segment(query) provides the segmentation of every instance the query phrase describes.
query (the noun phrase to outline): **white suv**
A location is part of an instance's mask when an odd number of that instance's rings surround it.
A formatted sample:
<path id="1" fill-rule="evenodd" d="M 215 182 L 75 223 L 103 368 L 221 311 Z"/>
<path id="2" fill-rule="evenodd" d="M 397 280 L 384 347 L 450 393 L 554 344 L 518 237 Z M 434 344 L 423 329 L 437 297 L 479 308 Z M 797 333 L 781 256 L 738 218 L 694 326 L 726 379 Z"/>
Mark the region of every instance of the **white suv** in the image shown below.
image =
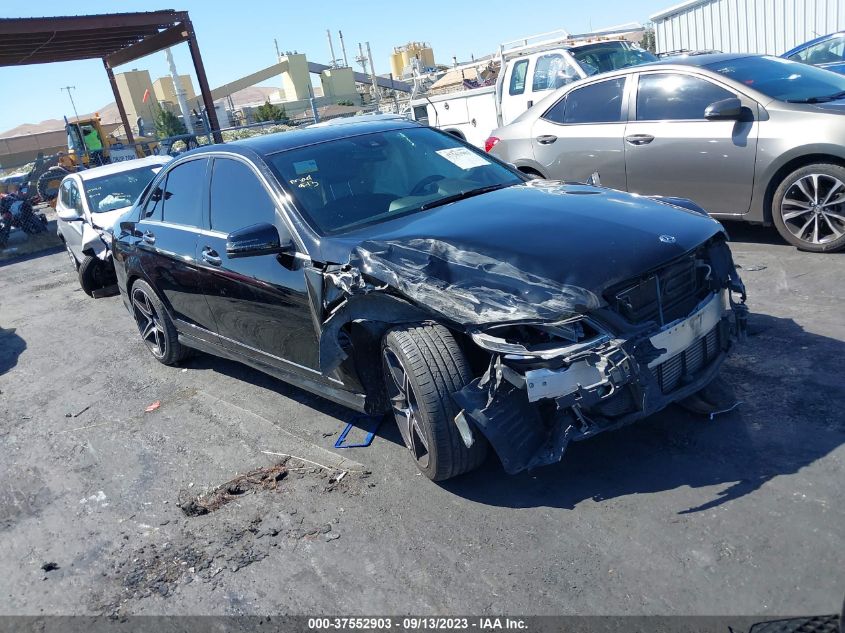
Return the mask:
<path id="1" fill-rule="evenodd" d="M 64 243 L 79 278 L 80 285 L 85 292 L 92 295 L 113 283 L 114 273 L 110 258 L 110 234 L 114 222 L 131 206 L 160 169 L 172 158 L 168 156 L 152 156 L 84 170 L 66 176 L 60 186 L 56 206 L 58 235 Z"/>

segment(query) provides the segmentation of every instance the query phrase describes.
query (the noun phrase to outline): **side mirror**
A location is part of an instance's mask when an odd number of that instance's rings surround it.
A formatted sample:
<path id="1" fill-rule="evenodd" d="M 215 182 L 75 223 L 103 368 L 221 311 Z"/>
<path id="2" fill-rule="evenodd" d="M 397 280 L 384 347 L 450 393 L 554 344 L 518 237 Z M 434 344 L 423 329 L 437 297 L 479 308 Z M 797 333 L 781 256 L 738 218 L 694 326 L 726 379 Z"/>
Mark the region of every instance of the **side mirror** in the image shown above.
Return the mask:
<path id="1" fill-rule="evenodd" d="M 740 100 L 736 97 L 732 97 L 712 103 L 705 109 L 704 116 L 706 120 L 736 120 L 740 118 L 742 114 L 742 105 Z"/>
<path id="2" fill-rule="evenodd" d="M 227 238 L 226 249 L 227 256 L 231 259 L 235 258 L 284 253 L 292 250 L 293 244 L 289 242 L 282 246 L 278 230 L 274 225 L 267 223 L 260 223 L 230 233 Z"/>
<path id="3" fill-rule="evenodd" d="M 57 217 L 62 220 L 66 222 L 81 221 L 85 219 L 77 210 L 73 209 L 64 209 L 57 213 Z"/>

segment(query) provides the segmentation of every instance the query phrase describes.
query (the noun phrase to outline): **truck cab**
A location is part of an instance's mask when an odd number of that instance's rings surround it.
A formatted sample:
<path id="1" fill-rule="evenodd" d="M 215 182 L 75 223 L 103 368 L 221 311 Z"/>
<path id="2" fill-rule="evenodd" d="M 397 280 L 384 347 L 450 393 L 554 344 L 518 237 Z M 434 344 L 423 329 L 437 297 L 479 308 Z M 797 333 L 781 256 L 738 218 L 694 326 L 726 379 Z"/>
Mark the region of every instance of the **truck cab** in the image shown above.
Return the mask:
<path id="1" fill-rule="evenodd" d="M 633 29 L 597 34 L 571 35 L 563 30 L 502 44 L 494 61 L 498 63 L 498 73 L 494 84 L 460 91 L 429 95 L 411 101 L 411 116 L 416 120 L 451 133 L 481 148 L 490 131 L 511 122 L 551 91 L 578 80 L 600 73 L 643 63 L 657 61 L 657 57 L 625 37 Z"/>

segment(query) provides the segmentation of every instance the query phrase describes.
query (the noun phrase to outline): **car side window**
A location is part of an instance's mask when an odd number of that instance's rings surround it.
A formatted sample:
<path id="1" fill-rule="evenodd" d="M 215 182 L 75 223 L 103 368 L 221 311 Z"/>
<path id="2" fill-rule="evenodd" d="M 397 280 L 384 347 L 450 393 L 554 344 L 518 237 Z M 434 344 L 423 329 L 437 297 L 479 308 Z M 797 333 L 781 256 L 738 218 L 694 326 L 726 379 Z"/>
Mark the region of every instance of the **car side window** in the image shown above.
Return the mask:
<path id="1" fill-rule="evenodd" d="M 625 83 L 625 77 L 594 83 L 570 92 L 560 101 L 548 111 L 544 117 L 554 122 L 568 124 L 603 123 L 613 123 L 623 121 L 623 112 L 622 108 Z"/>
<path id="2" fill-rule="evenodd" d="M 66 207 L 74 209 L 81 215 L 84 211 L 79 190 L 75 182 L 71 181 L 68 184 L 68 197 Z"/>
<path id="3" fill-rule="evenodd" d="M 509 95 L 519 95 L 524 93 L 527 75 L 528 61 L 527 59 L 523 60 L 519 60 L 514 64 L 510 80 L 509 89 Z"/>
<path id="4" fill-rule="evenodd" d="M 560 99 L 550 108 L 543 114 L 541 118 L 554 123 L 563 124 L 565 120 L 566 96 Z"/>
<path id="5" fill-rule="evenodd" d="M 676 120 L 704 120 L 704 114 L 707 107 L 714 102 L 738 96 L 737 95 L 704 79 L 687 75 L 666 73 L 640 75 L 637 97 L 636 121 Z"/>
<path id="6" fill-rule="evenodd" d="M 155 187 L 144 205 L 141 219 L 149 219 L 159 221 L 163 218 L 161 213 L 163 193 L 166 183 L 166 175 Z"/>
<path id="7" fill-rule="evenodd" d="M 161 197 L 162 211 L 162 220 L 167 223 L 195 227 L 202 227 L 202 193 L 206 170 L 207 160 L 192 160 L 177 166 L 168 172 L 165 186 Z"/>
<path id="8" fill-rule="evenodd" d="M 215 158 L 213 166 L 210 194 L 210 228 L 228 234 L 234 231 L 259 223 L 274 223 L 276 211 L 276 204 L 252 169 L 240 161 L 222 158 Z"/>
<path id="9" fill-rule="evenodd" d="M 845 60 L 845 36 L 834 37 L 806 48 L 790 56 L 789 59 L 815 65 L 822 64 L 840 62 Z"/>
<path id="10" fill-rule="evenodd" d="M 60 198 L 62 205 L 66 208 L 72 208 L 70 192 L 71 185 L 72 181 L 68 180 L 62 184 L 60 194 Z"/>

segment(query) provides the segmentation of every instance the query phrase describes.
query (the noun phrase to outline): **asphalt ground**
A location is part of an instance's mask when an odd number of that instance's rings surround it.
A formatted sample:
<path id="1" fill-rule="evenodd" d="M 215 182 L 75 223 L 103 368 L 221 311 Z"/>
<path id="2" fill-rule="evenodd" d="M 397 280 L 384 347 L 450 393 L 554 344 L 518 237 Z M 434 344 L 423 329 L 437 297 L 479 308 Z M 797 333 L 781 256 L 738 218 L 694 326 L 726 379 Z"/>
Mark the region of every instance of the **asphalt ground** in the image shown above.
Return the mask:
<path id="1" fill-rule="evenodd" d="M 475 473 L 438 486 L 417 474 L 393 424 L 383 424 L 371 447 L 335 451 L 333 442 L 356 414 L 238 364 L 200 353 L 180 368 L 162 367 L 147 353 L 119 297 L 93 300 L 82 293 L 64 252 L 0 263 L 0 610 L 1 614 L 651 614 L 768 615 L 837 613 L 845 588 L 845 385 L 844 255 L 809 255 L 782 244 L 770 229 L 730 225 L 732 248 L 749 291 L 751 335 L 722 370 L 743 403 L 734 411 L 707 421 L 674 407 L 636 425 L 572 446 L 560 464 L 511 478 L 493 458 Z M 187 517 L 179 505 L 240 475 L 282 462 L 287 476 L 229 484 L 226 502 L 205 515 Z"/>

